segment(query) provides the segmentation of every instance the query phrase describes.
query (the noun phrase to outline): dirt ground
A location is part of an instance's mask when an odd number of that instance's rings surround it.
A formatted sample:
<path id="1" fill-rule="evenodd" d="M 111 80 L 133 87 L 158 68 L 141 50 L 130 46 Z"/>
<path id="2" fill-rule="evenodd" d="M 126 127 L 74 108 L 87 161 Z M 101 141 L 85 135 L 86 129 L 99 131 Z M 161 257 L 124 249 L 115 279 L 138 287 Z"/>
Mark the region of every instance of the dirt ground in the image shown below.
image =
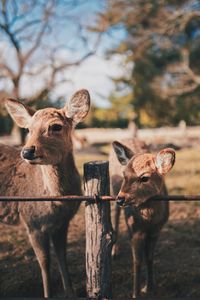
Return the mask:
<path id="1" fill-rule="evenodd" d="M 200 231 L 200 207 L 195 205 L 195 203 L 171 203 L 171 211 L 169 223 L 164 227 L 158 243 L 155 255 L 155 263 L 157 287 L 157 296 L 174 297 L 200 297 L 200 241 L 199 237 Z M 33 252 L 27 240 L 23 227 L 6 227 L 0 224 L 0 230 L 1 234 L 0 241 L 0 296 L 12 297 L 15 296 L 21 297 L 42 296 L 42 286 L 39 268 Z M 68 253 L 68 259 L 70 270 L 77 296 L 81 297 L 85 296 L 85 263 L 84 251 L 85 243 L 84 220 L 84 204 L 77 215 L 71 223 L 69 238 Z M 121 221 L 121 232 L 119 242 L 119 255 L 113 262 L 113 298 L 130 298 L 132 286 L 131 261 L 131 253 L 125 224 L 122 216 Z M 52 266 L 53 296 L 62 296 L 62 289 L 58 272 L 57 271 L 55 260 L 53 259 Z"/>
<path id="2" fill-rule="evenodd" d="M 170 210 L 171 211 L 169 221 L 163 229 L 156 249 L 155 258 L 155 264 L 157 288 L 157 297 L 200 297 L 200 206 L 194 202 L 187 202 L 178 203 L 172 202 Z M 15 227 L 0 225 L 0 297 L 42 297 L 42 282 L 39 267 L 33 252 L 27 238 L 25 230 L 22 226 Z M 84 214 L 84 204 L 82 204 L 80 210 L 71 223 L 69 235 L 68 252 L 68 261 L 71 274 L 77 297 L 85 297 L 85 259 L 84 255 L 85 245 Z M 121 217 L 119 244 L 120 255 L 113 262 L 113 298 L 130 298 L 132 287 L 131 256 L 130 247 L 124 219 Z M 53 257 L 52 266 L 53 297 L 57 297 L 62 296 L 62 289 L 55 259 Z M 176 191 L 176 187 L 172 188 L 172 182 L 169 182 L 170 188 L 170 192 Z"/>

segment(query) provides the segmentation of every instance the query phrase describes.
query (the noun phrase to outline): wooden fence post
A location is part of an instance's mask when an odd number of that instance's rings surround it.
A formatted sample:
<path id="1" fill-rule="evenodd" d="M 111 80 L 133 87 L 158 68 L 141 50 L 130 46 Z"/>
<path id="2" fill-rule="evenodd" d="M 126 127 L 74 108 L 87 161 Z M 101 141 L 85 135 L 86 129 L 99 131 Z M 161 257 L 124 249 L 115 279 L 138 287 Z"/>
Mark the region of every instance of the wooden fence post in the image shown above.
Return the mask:
<path id="1" fill-rule="evenodd" d="M 96 298 L 100 299 L 105 298 L 111 298 L 111 254 L 113 242 L 113 234 L 110 213 L 110 202 L 98 202 L 98 196 L 96 203 L 92 203 L 86 202 L 85 214 L 86 228 L 86 274 L 87 296 L 90 298 Z M 97 195 L 109 195 L 109 165 L 108 161 L 95 161 L 95 162 L 84 163 L 84 182 L 85 194 L 86 196 Z"/>

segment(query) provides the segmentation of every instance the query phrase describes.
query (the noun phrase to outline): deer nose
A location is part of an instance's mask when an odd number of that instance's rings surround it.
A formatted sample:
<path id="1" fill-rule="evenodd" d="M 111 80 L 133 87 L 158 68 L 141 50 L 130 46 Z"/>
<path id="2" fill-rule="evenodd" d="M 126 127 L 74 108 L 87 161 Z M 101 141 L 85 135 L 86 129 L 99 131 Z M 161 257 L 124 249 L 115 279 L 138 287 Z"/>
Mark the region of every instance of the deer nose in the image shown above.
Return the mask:
<path id="1" fill-rule="evenodd" d="M 124 205 L 125 201 L 125 197 L 118 196 L 117 198 L 117 202 L 116 200 L 118 206 L 122 207 Z"/>
<path id="2" fill-rule="evenodd" d="M 33 147 L 25 148 L 22 150 L 22 157 L 25 159 L 29 160 L 33 160 L 35 158 L 34 153 L 35 155 L 35 146 L 31 146 Z"/>

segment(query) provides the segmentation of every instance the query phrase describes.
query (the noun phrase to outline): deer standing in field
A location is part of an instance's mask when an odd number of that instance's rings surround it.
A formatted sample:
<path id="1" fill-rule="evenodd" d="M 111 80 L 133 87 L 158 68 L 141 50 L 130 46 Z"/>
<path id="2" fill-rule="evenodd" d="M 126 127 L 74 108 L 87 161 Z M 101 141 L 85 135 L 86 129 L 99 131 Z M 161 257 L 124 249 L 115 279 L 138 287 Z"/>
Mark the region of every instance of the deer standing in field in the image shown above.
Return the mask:
<path id="1" fill-rule="evenodd" d="M 147 268 L 147 283 L 143 291 L 149 294 L 155 293 L 153 269 L 153 257 L 156 244 L 160 231 L 162 227 L 168 219 L 169 213 L 169 203 L 164 201 L 155 202 L 148 199 L 156 195 L 168 194 L 164 182 L 164 175 L 173 167 L 175 160 L 175 151 L 170 148 L 162 149 L 156 156 L 147 152 L 147 148 L 144 143 L 134 140 L 123 140 L 123 144 L 117 141 L 113 142 L 113 150 L 110 155 L 110 165 L 111 187 L 113 194 L 118 196 L 117 205 L 115 209 L 115 223 L 114 228 L 117 236 L 118 232 L 120 210 L 120 206 L 125 208 L 125 218 L 131 242 L 133 261 L 133 271 L 134 275 L 133 284 L 133 298 L 139 297 L 140 293 L 141 278 L 140 278 L 142 262 L 144 257 Z M 113 250 L 116 251 L 116 245 Z"/>
<path id="2" fill-rule="evenodd" d="M 18 126 L 29 129 L 27 141 L 21 152 L 12 147 L 0 145 L 0 195 L 9 196 L 33 196 L 37 197 L 44 196 L 61 196 L 74 194 L 81 195 L 81 183 L 79 174 L 75 165 L 73 154 L 73 148 L 71 134 L 75 125 L 81 121 L 87 115 L 90 105 L 90 98 L 89 93 L 85 90 L 80 90 L 74 94 L 68 104 L 63 109 L 47 108 L 36 111 L 13 99 L 7 99 L 6 104 L 7 109 L 11 116 Z M 73 292 L 68 272 L 66 258 L 66 235 L 68 230 L 69 222 L 77 211 L 79 206 L 78 202 L 63 202 L 58 200 L 49 202 L 45 201 L 35 202 L 0 202 L 0 221 L 6 224 L 18 224 L 20 220 L 26 228 L 30 241 L 35 253 L 41 269 L 44 292 L 44 297 L 49 297 L 51 288 L 50 279 L 50 241 L 53 244 L 66 296 L 72 296 Z"/>

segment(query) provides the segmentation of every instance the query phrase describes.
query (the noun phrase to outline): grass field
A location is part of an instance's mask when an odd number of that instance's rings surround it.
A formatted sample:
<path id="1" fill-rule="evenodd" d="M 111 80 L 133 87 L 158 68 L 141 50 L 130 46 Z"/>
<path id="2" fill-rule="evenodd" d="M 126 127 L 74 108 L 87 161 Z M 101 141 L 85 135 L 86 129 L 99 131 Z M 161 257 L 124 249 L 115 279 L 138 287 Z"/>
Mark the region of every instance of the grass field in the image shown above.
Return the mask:
<path id="1" fill-rule="evenodd" d="M 164 228 L 157 246 L 155 257 L 156 276 L 158 287 L 158 297 L 200 297 L 200 214 L 200 207 L 197 202 L 187 202 L 179 203 L 171 202 L 170 219 L 168 223 Z M 42 296 L 42 286 L 39 268 L 33 252 L 27 239 L 25 231 L 22 226 L 15 227 L 0 225 L 1 234 L 0 239 L 0 296 L 5 297 L 22 296 L 20 297 Z M 166 180 L 170 194 L 200 194 L 200 153 L 199 149 L 184 149 L 177 152 L 177 156 L 176 163 L 172 171 L 167 175 Z M 69 265 L 76 292 L 79 297 L 85 297 L 85 259 L 84 254 L 85 241 L 84 218 L 84 205 L 83 203 L 78 213 L 70 225 L 68 256 Z M 130 298 L 131 294 L 132 281 L 131 270 L 131 253 L 125 223 L 123 218 L 121 218 L 120 229 L 119 247 L 120 251 L 119 257 L 113 263 L 113 297 L 118 298 Z M 82 175 L 82 163 L 93 160 L 103 160 L 107 159 L 107 155 L 98 151 L 84 152 L 76 154 L 77 165 Z M 53 259 L 53 294 L 58 297 L 62 295 L 62 291 L 55 261 Z M 108 147 L 102 150 L 107 153 Z"/>
<path id="2" fill-rule="evenodd" d="M 198 149 L 188 148 L 190 149 L 183 149 L 176 152 L 176 162 L 173 168 L 170 172 L 166 177 L 166 181 L 169 193 L 174 194 L 200 194 L 200 148 Z M 105 153 L 104 155 L 97 153 L 87 154 L 83 154 L 79 153 L 76 158 L 77 165 L 79 170 L 80 174 L 83 174 L 83 163 L 94 160 L 104 160 L 108 159 L 108 155 L 110 147 L 106 146 L 101 148 L 101 152 Z"/>
<path id="3" fill-rule="evenodd" d="M 200 148 L 198 149 L 185 149 L 178 151 L 177 152 L 175 165 L 171 172 L 167 175 L 166 180 L 167 185 L 168 187 L 169 193 L 174 194 L 200 194 Z"/>

